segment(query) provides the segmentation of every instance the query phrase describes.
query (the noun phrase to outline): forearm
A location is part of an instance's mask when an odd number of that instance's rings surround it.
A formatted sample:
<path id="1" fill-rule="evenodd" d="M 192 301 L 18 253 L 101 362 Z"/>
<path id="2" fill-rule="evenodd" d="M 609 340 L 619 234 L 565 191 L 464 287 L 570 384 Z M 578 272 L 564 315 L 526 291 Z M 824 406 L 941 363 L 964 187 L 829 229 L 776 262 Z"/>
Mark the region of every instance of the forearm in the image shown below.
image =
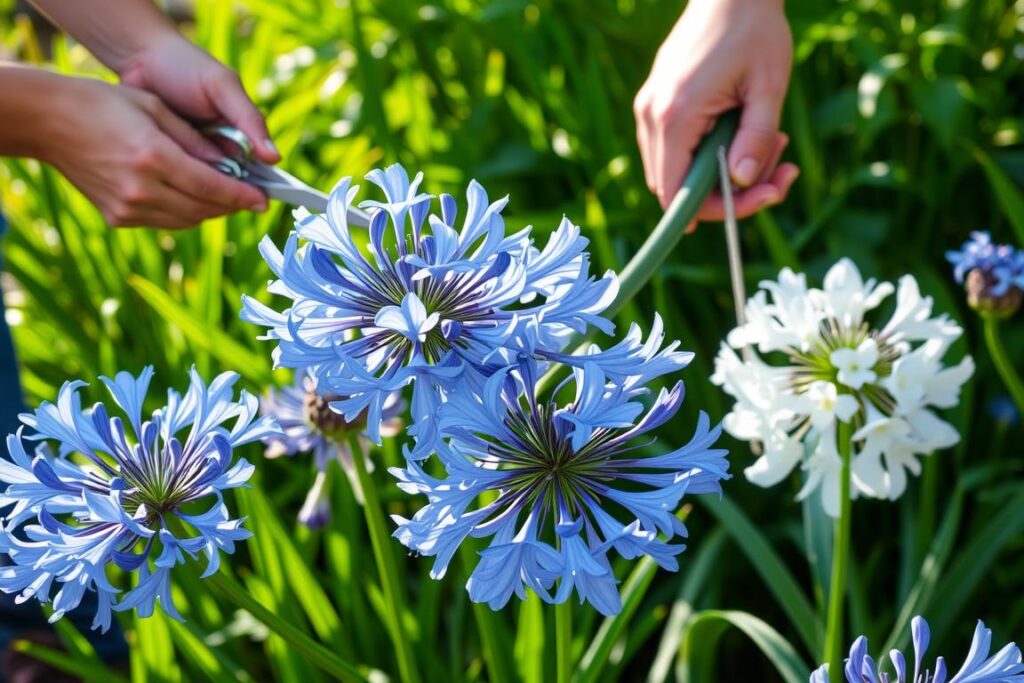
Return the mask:
<path id="1" fill-rule="evenodd" d="M 0 92 L 5 93 L 0 99 L 0 156 L 39 158 L 45 160 L 48 148 L 48 141 L 52 140 L 60 125 L 57 120 L 64 106 L 60 101 L 63 93 L 73 86 L 74 79 L 38 68 L 0 61 Z"/>
<path id="2" fill-rule="evenodd" d="M 121 73 L 141 51 L 168 37 L 177 35 L 176 29 L 149 0 L 31 0 L 36 7 L 80 42 L 101 61 L 116 72 Z"/>

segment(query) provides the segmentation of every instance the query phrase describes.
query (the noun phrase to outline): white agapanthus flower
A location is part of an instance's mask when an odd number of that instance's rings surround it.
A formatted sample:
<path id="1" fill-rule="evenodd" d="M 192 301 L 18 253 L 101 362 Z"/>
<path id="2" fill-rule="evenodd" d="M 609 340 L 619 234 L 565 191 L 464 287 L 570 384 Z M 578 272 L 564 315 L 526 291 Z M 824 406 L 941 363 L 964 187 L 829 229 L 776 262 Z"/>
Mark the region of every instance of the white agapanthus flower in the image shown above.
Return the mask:
<path id="1" fill-rule="evenodd" d="M 946 367 L 941 360 L 950 345 L 963 330 L 945 315 L 932 316 L 932 298 L 921 296 L 916 279 L 906 274 L 895 287 L 887 282 L 864 281 L 853 261 L 843 258 L 828 271 L 822 289 L 808 288 L 805 276 L 786 268 L 776 281 L 765 281 L 746 305 L 747 322 L 731 332 L 721 348 L 712 380 L 737 400 L 724 422 L 725 429 L 738 439 L 760 442 L 761 456 L 744 471 L 750 481 L 766 488 L 786 478 L 798 464 L 808 473 L 799 500 L 821 488 L 824 509 L 831 517 L 839 516 L 842 462 L 837 442 L 838 422 L 852 425 L 851 494 L 896 499 L 906 490 L 907 472 L 920 473 L 918 457 L 958 442 L 960 434 L 931 410 L 956 406 L 961 387 L 975 370 L 969 355 L 956 366 Z M 890 321 L 879 329 L 865 320 L 865 315 L 895 291 L 897 304 Z M 751 348 L 748 358 L 733 349 Z"/>

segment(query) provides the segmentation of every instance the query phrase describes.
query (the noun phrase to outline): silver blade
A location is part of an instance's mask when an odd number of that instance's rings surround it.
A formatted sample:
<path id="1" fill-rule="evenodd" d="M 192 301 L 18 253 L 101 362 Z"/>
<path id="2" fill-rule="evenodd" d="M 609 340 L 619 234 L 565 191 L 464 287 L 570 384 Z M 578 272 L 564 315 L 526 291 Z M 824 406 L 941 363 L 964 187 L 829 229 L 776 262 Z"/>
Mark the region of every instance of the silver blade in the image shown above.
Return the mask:
<path id="1" fill-rule="evenodd" d="M 328 195 L 306 184 L 280 168 L 251 162 L 248 167 L 250 173 L 244 180 L 264 190 L 268 197 L 296 206 L 302 206 L 314 213 L 325 213 L 327 209 Z M 365 228 L 369 227 L 369 214 L 355 207 L 349 207 L 347 214 L 348 225 Z"/>

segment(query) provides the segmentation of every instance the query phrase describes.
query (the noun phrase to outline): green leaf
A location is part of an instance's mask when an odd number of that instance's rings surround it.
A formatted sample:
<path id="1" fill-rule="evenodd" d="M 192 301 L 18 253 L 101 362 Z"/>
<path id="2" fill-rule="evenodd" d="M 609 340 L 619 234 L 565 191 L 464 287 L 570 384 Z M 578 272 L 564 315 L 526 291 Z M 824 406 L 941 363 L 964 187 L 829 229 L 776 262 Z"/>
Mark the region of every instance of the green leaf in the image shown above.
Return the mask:
<path id="1" fill-rule="evenodd" d="M 352 646 L 344 637 L 342 623 L 327 594 L 322 587 L 320 579 L 303 560 L 260 488 L 254 487 L 246 491 L 254 516 L 258 517 L 265 538 L 273 543 L 278 554 L 284 574 L 288 577 L 287 585 L 298 601 L 318 637 L 337 650 L 342 659 L 352 660 Z"/>
<path id="2" fill-rule="evenodd" d="M 16 640 L 11 642 L 10 647 L 13 651 L 25 654 L 88 683 L 128 683 L 124 677 L 115 671 L 107 668 L 102 664 L 87 659 L 83 659 L 67 653 L 26 640 Z"/>
<path id="3" fill-rule="evenodd" d="M 680 680 L 684 683 L 701 683 L 719 679 L 712 675 L 717 642 L 725 630 L 731 626 L 743 632 L 761 651 L 769 660 L 786 683 L 806 683 L 810 676 L 810 672 L 791 645 L 771 626 L 754 616 L 741 611 L 703 611 L 690 621 L 686 629 L 680 666 Z"/>
<path id="4" fill-rule="evenodd" d="M 811 652 L 819 652 L 824 636 L 823 625 L 818 615 L 806 598 L 799 585 L 765 537 L 737 506 L 727 497 L 723 496 L 720 500 L 708 500 L 703 496 L 700 501 L 724 526 L 733 537 L 778 603 L 789 618 L 793 627 L 798 631 L 805 646 Z"/>
<path id="5" fill-rule="evenodd" d="M 646 678 L 647 683 L 664 683 L 679 651 L 685 632 L 685 627 L 695 612 L 695 604 L 710 578 L 724 546 L 725 532 L 721 527 L 717 527 L 704 540 L 692 563 L 667 619 L 655 658 Z"/>
<path id="6" fill-rule="evenodd" d="M 188 664 L 204 675 L 205 679 L 219 683 L 237 683 L 241 681 L 253 681 L 248 673 L 240 667 L 222 652 L 214 650 L 206 645 L 190 624 L 171 621 L 169 623 L 171 635 L 179 651 L 187 660 Z"/>
<path id="7" fill-rule="evenodd" d="M 958 486 L 948 500 L 948 508 L 942 524 L 932 543 L 930 550 L 921 565 L 920 571 L 903 604 L 895 621 L 891 632 L 880 652 L 886 653 L 893 649 L 904 649 L 909 640 L 910 634 L 910 622 L 914 616 L 927 613 L 932 598 L 935 594 L 935 588 L 948 561 L 959 526 L 963 505 L 962 489 Z"/>
<path id="8" fill-rule="evenodd" d="M 1017 540 L 1024 529 L 1024 489 L 1000 507 L 1000 511 L 987 520 L 978 532 L 972 534 L 970 541 L 958 548 L 957 560 L 952 564 L 934 592 L 943 597 L 929 613 L 929 623 L 932 629 L 934 639 L 938 642 L 944 638 L 963 607 L 986 576 L 992 564 L 1011 541 Z"/>
<path id="9" fill-rule="evenodd" d="M 171 297 L 162 289 L 148 280 L 137 275 L 129 275 L 129 284 L 155 311 L 169 322 L 178 327 L 195 347 L 206 351 L 216 358 L 226 367 L 234 369 L 249 381 L 262 386 L 270 383 L 270 374 L 269 355 L 257 355 L 233 339 L 218 327 L 201 319 Z"/>
<path id="10" fill-rule="evenodd" d="M 980 147 L 972 146 L 971 151 L 973 155 L 985 172 L 998 202 L 1014 230 L 1018 243 L 1024 244 L 1024 190 L 1017 186 L 995 161 L 984 151 Z"/>

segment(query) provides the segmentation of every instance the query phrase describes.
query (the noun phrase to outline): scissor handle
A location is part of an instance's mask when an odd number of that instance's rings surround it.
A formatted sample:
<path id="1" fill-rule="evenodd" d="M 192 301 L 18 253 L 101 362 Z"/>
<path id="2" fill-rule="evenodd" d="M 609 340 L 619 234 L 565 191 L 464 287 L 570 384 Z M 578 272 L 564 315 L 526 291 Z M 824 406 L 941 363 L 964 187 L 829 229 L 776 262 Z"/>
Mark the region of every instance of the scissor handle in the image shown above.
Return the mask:
<path id="1" fill-rule="evenodd" d="M 220 160 L 213 162 L 213 166 L 223 173 L 242 180 L 248 175 L 247 166 L 252 160 L 253 147 L 251 142 L 246 134 L 237 128 L 227 125 L 210 125 L 201 129 L 201 133 L 216 144 L 225 155 Z"/>

